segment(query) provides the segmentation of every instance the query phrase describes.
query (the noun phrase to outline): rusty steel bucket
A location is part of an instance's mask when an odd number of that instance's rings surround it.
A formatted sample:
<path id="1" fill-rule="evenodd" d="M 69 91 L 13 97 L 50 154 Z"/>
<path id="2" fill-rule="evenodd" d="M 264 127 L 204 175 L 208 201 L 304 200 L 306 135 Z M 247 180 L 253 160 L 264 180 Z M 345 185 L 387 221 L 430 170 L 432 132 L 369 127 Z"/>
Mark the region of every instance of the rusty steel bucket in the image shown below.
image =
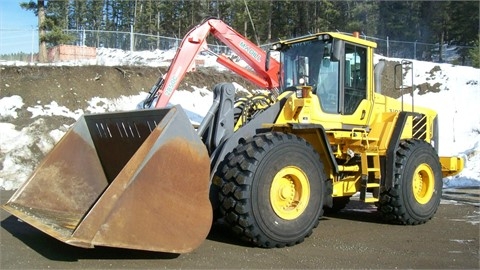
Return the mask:
<path id="1" fill-rule="evenodd" d="M 180 106 L 167 109 L 88 115 L 82 116 L 45 158 L 31 176 L 2 208 L 40 230 L 68 244 L 83 247 L 105 246 L 176 253 L 190 252 L 201 244 L 209 232 L 212 221 L 212 209 L 209 199 L 209 176 L 210 162 L 207 150 Z"/>

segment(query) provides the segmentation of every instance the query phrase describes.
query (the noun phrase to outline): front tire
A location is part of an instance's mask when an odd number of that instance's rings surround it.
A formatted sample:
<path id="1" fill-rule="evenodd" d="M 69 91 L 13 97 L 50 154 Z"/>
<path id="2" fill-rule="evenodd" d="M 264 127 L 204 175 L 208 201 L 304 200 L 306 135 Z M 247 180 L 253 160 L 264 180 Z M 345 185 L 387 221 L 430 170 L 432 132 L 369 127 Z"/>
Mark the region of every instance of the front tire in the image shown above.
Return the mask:
<path id="1" fill-rule="evenodd" d="M 234 232 L 246 240 L 262 247 L 276 247 L 291 246 L 301 242 L 312 233 L 312 231 L 318 224 L 322 211 L 326 177 L 318 154 L 307 141 L 291 134 L 277 133 L 276 132 L 257 135 L 242 143 L 228 155 L 220 173 L 223 183 L 219 196 L 221 204 L 220 209 L 225 219 L 226 223 L 230 225 Z"/>
<path id="2" fill-rule="evenodd" d="M 396 154 L 394 187 L 381 193 L 379 204 L 379 210 L 385 219 L 389 222 L 408 225 L 414 225 L 424 223 L 431 219 L 436 212 L 440 203 L 443 183 L 441 167 L 438 156 L 433 147 L 425 141 L 415 140 L 406 140 L 401 142 Z"/>

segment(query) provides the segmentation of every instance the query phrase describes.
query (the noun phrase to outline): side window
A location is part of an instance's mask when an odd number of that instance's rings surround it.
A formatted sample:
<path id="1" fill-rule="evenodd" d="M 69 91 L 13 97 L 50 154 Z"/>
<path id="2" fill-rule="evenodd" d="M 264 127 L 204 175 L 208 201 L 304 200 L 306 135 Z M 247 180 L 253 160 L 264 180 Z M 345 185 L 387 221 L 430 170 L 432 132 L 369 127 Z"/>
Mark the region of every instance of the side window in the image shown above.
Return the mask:
<path id="1" fill-rule="evenodd" d="M 330 49 L 329 44 L 325 44 L 324 53 L 319 66 L 318 73 L 318 77 L 316 87 L 316 93 L 319 97 L 323 112 L 338 114 L 339 110 L 338 102 L 339 98 L 339 62 L 331 59 L 329 53 Z"/>
<path id="2" fill-rule="evenodd" d="M 317 88 L 317 95 L 319 95 L 322 107 L 325 112 L 330 113 L 338 113 L 338 95 L 339 89 L 338 85 L 339 77 L 339 67 L 338 62 L 332 61 L 328 58 L 323 58 L 319 72 L 319 76 Z"/>
<path id="3" fill-rule="evenodd" d="M 353 114 L 360 103 L 364 99 L 366 99 L 366 48 L 355 46 L 351 44 L 345 44 L 345 86 L 344 109 L 344 114 Z"/>

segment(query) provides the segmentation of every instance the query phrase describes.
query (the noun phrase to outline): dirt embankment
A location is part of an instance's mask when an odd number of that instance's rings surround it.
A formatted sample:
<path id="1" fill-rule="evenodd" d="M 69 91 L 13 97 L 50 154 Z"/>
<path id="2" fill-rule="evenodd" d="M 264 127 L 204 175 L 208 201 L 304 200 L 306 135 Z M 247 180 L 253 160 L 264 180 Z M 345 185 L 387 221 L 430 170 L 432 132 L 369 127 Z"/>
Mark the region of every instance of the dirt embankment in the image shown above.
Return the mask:
<path id="1" fill-rule="evenodd" d="M 17 110 L 18 118 L 2 119 L 3 122 L 9 122 L 16 125 L 18 129 L 28 126 L 33 122 L 31 113 L 25 109 L 38 105 L 44 105 L 55 102 L 60 106 L 64 106 L 71 111 L 88 108 L 88 101 L 95 97 L 99 97 L 111 99 L 123 96 L 137 95 L 141 92 L 148 92 L 161 76 L 166 73 L 166 68 L 121 66 L 122 67 L 94 66 L 45 66 L 41 67 L 35 66 L 0 66 L 0 99 L 6 97 L 17 95 L 22 98 L 24 105 L 21 109 Z M 236 82 L 248 89 L 255 88 L 250 82 L 229 71 L 221 72 L 213 68 L 201 68 L 195 72 L 187 73 L 178 89 L 193 90 L 192 86 L 212 88 L 215 84 L 223 82 Z M 45 117 L 46 124 L 55 129 L 64 124 L 68 125 L 73 124 L 74 119 L 60 116 Z"/>
<path id="2" fill-rule="evenodd" d="M 27 106 L 39 104 L 47 104 L 54 101 L 72 110 L 84 107 L 86 100 L 96 96 L 107 98 L 114 98 L 123 95 L 135 95 L 141 92 L 148 92 L 161 76 L 166 73 L 166 68 L 140 67 L 114 67 L 98 66 L 60 67 L 0 66 L 0 97 L 15 95 L 20 95 Z M 217 83 L 234 81 L 248 88 L 253 86 L 247 81 L 229 71 L 221 72 L 211 68 L 203 68 L 187 74 L 179 88 L 189 90 L 192 86 L 212 88 Z"/>

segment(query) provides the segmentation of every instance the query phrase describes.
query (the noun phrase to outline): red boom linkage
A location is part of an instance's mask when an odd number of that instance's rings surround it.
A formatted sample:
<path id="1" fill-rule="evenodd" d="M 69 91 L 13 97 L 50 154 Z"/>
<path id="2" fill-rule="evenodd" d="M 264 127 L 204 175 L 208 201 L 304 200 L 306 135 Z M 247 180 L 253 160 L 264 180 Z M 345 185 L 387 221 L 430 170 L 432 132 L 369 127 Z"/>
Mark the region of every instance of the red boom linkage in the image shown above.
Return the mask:
<path id="1" fill-rule="evenodd" d="M 166 74 L 154 87 L 150 93 L 153 94 L 158 93 L 158 99 L 155 106 L 157 108 L 162 108 L 167 105 L 174 91 L 175 91 L 188 70 L 197 54 L 202 50 L 206 50 L 217 57 L 216 61 L 236 73 L 260 87 L 264 89 L 277 89 L 279 85 L 278 78 L 278 73 L 280 66 L 279 62 L 274 59 L 270 59 L 269 70 L 265 70 L 266 52 L 237 32 L 224 22 L 218 19 L 208 19 L 189 31 L 182 41 L 173 60 Z M 216 54 L 208 49 L 206 42 L 207 34 L 211 34 L 224 43 L 254 70 L 253 72 L 237 64 L 227 57 L 223 55 Z"/>

